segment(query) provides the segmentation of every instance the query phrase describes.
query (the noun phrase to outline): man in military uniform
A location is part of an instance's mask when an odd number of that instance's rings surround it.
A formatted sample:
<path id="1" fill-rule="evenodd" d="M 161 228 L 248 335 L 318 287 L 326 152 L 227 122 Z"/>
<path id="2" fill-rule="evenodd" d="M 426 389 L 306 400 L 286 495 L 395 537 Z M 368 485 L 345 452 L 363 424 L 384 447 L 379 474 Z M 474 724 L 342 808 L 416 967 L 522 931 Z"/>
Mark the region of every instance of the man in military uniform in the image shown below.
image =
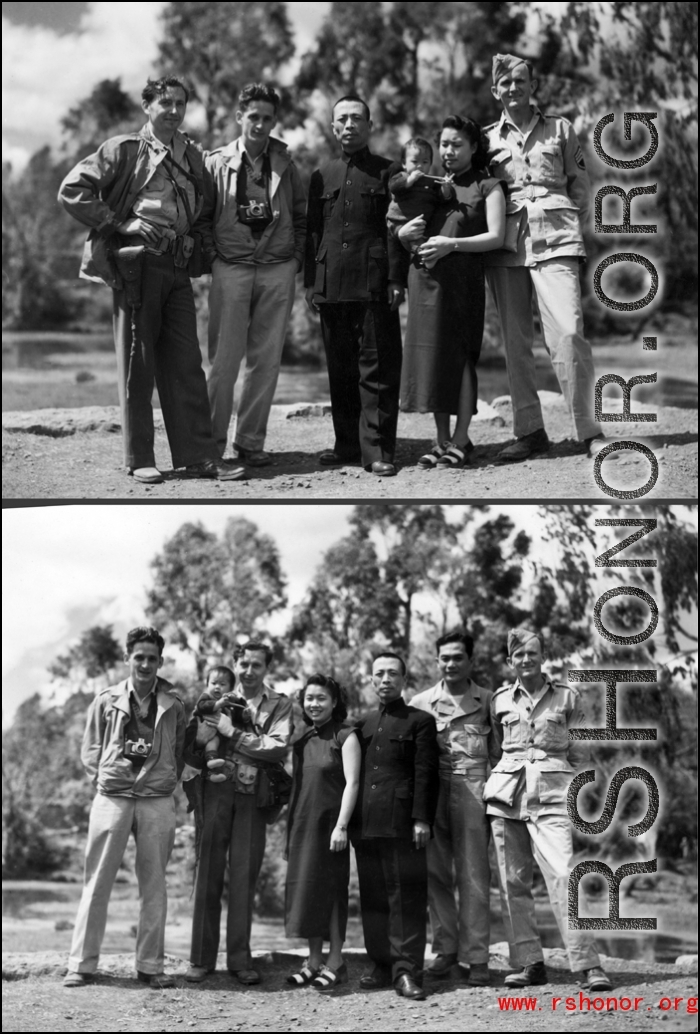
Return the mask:
<path id="1" fill-rule="evenodd" d="M 358 722 L 357 732 L 362 752 L 359 796 L 349 831 L 356 851 L 365 947 L 374 969 L 360 978 L 360 988 L 370 991 L 393 984 L 398 995 L 419 1001 L 427 997 L 420 983 L 426 939 L 427 873 L 425 849 L 435 816 L 438 793 L 438 752 L 435 721 L 431 716 L 406 704 L 402 696 L 406 670 L 402 658 L 391 652 L 374 659 L 372 681 L 381 706 Z"/>
<path id="2" fill-rule="evenodd" d="M 201 150 L 179 131 L 187 110 L 188 92 L 180 80 L 170 76 L 148 82 L 142 93 L 142 107 L 149 120 L 139 132 L 110 138 L 96 152 L 80 161 L 62 182 L 57 198 L 70 215 L 91 229 L 84 251 L 80 274 L 85 279 L 105 283 L 113 289 L 114 337 L 126 468 L 136 481 L 156 484 L 164 479 L 155 465 L 152 395 L 156 383 L 174 466 L 183 477 L 234 480 L 245 476 L 244 468 L 221 464 L 212 434 L 208 399 L 197 334 L 195 305 L 187 262 L 195 241 L 189 234 L 202 202 L 203 161 Z"/>
<path id="3" fill-rule="evenodd" d="M 440 790 L 433 837 L 427 848 L 429 906 L 434 950 L 438 956 L 427 971 L 433 976 L 446 977 L 457 961 L 471 986 L 483 986 L 490 982 L 488 966 L 490 923 L 488 840 L 489 828 L 482 796 L 489 762 L 494 766 L 500 755 L 490 724 L 491 691 L 478 686 L 471 678 L 473 638 L 465 631 L 453 631 L 439 638 L 436 643 L 438 669 L 443 677 L 436 685 L 412 698 L 411 704 L 433 715 L 438 729 Z M 455 901 L 455 883 L 459 896 L 459 911 Z"/>
<path id="4" fill-rule="evenodd" d="M 515 987 L 548 983 L 536 921 L 532 889 L 534 857 L 544 877 L 557 925 L 568 951 L 571 971 L 584 970 L 584 986 L 593 991 L 609 990 L 612 984 L 602 969 L 592 934 L 568 929 L 568 882 L 573 863 L 572 827 L 567 812 L 567 792 L 573 774 L 590 759 L 586 741 L 569 740 L 568 731 L 586 723 L 578 691 L 564 683 L 556 683 L 542 671 L 545 650 L 540 635 L 523 627 L 508 633 L 509 664 L 516 676 L 515 682 L 496 691 L 491 702 L 491 721 L 497 739 L 502 745 L 503 754 L 486 783 L 484 794 L 495 844 L 501 900 L 502 917 L 510 949 L 511 963 L 520 969 L 506 977 L 506 986 Z"/>
<path id="5" fill-rule="evenodd" d="M 593 418 L 595 374 L 590 344 L 584 337 L 578 261 L 586 255 L 581 231 L 589 212 L 590 186 L 580 145 L 570 123 L 565 118 L 543 114 L 530 100 L 537 83 L 524 59 L 500 53 L 493 58 L 493 94 L 504 110 L 499 122 L 487 128 L 492 173 L 509 185 L 505 249 L 485 253 L 487 280 L 497 307 L 503 332 L 516 440 L 499 452 L 499 462 L 519 461 L 550 448 L 537 392 L 533 339 L 532 297 L 534 292 L 544 339 L 572 419 L 577 439 L 586 442 L 591 456 L 606 445 L 600 426 Z"/>
<path id="6" fill-rule="evenodd" d="M 337 101 L 333 110 L 332 131 L 341 146 L 341 154 L 312 175 L 309 194 L 305 268 L 306 301 L 312 312 L 320 315 L 328 369 L 335 439 L 334 449 L 323 452 L 318 461 L 326 467 L 361 460 L 365 469 L 383 477 L 395 474 L 394 462 L 401 363 L 401 340 L 398 308 L 403 300 L 408 255 L 391 235 L 387 241 L 386 215 L 389 201 L 387 178 L 391 160 L 372 154 L 367 147 L 373 123 L 366 103 L 351 94 Z"/>

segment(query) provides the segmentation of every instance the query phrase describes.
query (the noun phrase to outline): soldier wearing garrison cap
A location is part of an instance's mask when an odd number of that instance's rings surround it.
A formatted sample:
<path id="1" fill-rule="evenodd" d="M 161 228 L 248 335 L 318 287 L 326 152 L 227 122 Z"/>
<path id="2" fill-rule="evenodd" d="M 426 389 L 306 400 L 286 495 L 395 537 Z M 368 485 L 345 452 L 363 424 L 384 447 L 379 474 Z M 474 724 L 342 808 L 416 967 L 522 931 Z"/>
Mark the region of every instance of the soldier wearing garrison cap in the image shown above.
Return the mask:
<path id="1" fill-rule="evenodd" d="M 595 374 L 590 344 L 584 337 L 578 261 L 585 256 L 582 228 L 588 218 L 590 189 L 583 153 L 570 121 L 562 117 L 542 113 L 531 98 L 537 83 L 524 59 L 513 55 L 496 54 L 492 66 L 492 93 L 504 109 L 500 119 L 486 129 L 492 174 L 509 185 L 505 248 L 485 254 L 487 280 L 498 310 L 504 337 L 516 440 L 499 453 L 499 462 L 519 461 L 549 448 L 536 383 L 533 337 L 532 297 L 534 293 L 546 346 L 569 409 L 577 439 L 586 442 L 590 456 L 598 453 L 606 441 L 593 415 Z"/>
<path id="2" fill-rule="evenodd" d="M 541 669 L 545 654 L 542 636 L 529 628 L 519 628 L 508 633 L 508 662 L 515 675 L 515 682 L 497 689 L 491 701 L 491 725 L 502 754 L 483 790 L 496 851 L 502 917 L 510 949 L 511 963 L 519 969 L 506 977 L 506 986 L 517 987 L 548 982 L 532 897 L 533 858 L 542 871 L 557 924 L 568 951 L 571 970 L 584 970 L 584 985 L 592 991 L 609 990 L 612 985 L 601 967 L 594 940 L 588 932 L 568 930 L 568 885 L 573 853 L 571 827 L 566 804 L 568 789 L 573 774 L 588 761 L 589 752 L 585 741 L 569 740 L 569 729 L 583 725 L 585 720 L 578 689 L 554 681 Z"/>

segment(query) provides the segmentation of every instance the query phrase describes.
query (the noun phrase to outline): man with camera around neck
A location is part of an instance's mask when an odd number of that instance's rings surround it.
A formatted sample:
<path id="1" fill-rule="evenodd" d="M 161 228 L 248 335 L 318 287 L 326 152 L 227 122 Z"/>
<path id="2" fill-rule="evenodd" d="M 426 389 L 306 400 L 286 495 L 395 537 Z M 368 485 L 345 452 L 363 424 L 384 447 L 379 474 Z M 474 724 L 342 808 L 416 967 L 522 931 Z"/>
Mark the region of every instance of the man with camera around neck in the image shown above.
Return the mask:
<path id="1" fill-rule="evenodd" d="M 175 828 L 174 790 L 184 767 L 183 754 L 186 726 L 184 706 L 170 684 L 157 676 L 165 641 L 154 627 L 138 627 L 127 633 L 125 657 L 130 676 L 123 682 L 98 692 L 89 708 L 81 753 L 82 763 L 98 790 L 91 809 L 86 851 L 85 883 L 78 911 L 64 987 L 78 987 L 91 982 L 95 975 L 106 924 L 109 898 L 131 831 L 136 841 L 135 870 L 139 888 L 140 912 L 136 940 L 136 966 L 138 979 L 154 988 L 175 987 L 174 979 L 164 973 L 164 935 L 167 909 L 166 868 L 174 844 Z"/>
<path id="2" fill-rule="evenodd" d="M 263 451 L 269 415 L 278 376 L 285 335 L 293 303 L 295 278 L 303 263 L 306 220 L 306 201 L 301 179 L 284 142 L 270 135 L 276 123 L 280 97 L 269 85 L 254 83 L 246 85 L 240 93 L 236 118 L 242 135 L 226 146 L 212 151 L 205 160 L 204 206 L 196 228 L 202 233 L 204 253 L 212 265 L 212 282 L 209 299 L 209 357 L 212 363 L 208 384 L 213 431 L 221 457 L 226 449 L 236 381 L 242 359 L 246 361 L 246 372 L 238 408 L 234 444 L 237 458 L 252 467 L 271 463 L 270 455 Z"/>

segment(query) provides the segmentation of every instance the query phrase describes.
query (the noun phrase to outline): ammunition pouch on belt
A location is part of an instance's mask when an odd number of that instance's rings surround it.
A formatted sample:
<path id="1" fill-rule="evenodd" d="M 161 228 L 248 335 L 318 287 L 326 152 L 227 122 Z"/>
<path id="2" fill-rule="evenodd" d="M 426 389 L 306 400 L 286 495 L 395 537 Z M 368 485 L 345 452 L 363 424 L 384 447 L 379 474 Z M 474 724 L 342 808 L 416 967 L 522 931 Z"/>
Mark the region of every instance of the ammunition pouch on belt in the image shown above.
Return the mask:
<path id="1" fill-rule="evenodd" d="M 122 280 L 128 305 L 133 309 L 138 309 L 141 305 L 141 288 L 143 260 L 146 245 L 138 244 L 136 245 L 120 245 L 112 248 L 112 254 L 117 271 Z"/>
<path id="2" fill-rule="evenodd" d="M 174 239 L 172 246 L 174 265 L 179 268 L 187 269 L 189 262 L 194 250 L 194 241 L 192 237 L 188 235 L 182 235 Z"/>

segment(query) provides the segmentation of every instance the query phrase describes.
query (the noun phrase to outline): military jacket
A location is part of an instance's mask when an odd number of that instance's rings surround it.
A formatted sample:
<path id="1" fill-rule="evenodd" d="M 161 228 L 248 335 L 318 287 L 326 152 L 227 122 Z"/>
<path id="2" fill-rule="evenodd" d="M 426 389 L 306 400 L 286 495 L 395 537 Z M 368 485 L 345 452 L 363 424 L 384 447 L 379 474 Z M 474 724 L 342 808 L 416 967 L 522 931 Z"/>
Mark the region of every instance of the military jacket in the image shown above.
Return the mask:
<path id="1" fill-rule="evenodd" d="M 566 796 L 573 773 L 589 761 L 590 751 L 587 741 L 569 739 L 568 730 L 584 725 L 586 721 L 578 689 L 567 684 L 555 682 L 545 675 L 545 690 L 534 702 L 518 680 L 497 690 L 491 702 L 491 718 L 495 738 L 502 747 L 502 755 L 487 782 L 484 793 L 488 813 L 513 818 L 526 818 L 545 809 L 566 814 Z"/>
<path id="2" fill-rule="evenodd" d="M 504 113 L 499 121 L 486 129 L 491 174 L 508 184 L 506 247 L 514 249 L 485 252 L 484 259 L 488 266 L 531 266 L 550 258 L 586 256 L 581 226 L 586 224 L 590 209 L 590 185 L 581 148 L 571 123 L 563 117 L 544 114 L 534 107 L 531 122 L 522 133 Z"/>
<path id="3" fill-rule="evenodd" d="M 432 714 L 436 722 L 440 759 L 440 771 L 463 773 L 470 770 L 476 770 L 485 774 L 488 761 L 494 766 L 500 756 L 500 749 L 491 727 L 490 706 L 493 693 L 470 680 L 467 691 L 457 699 L 445 686 L 442 680 L 434 686 L 414 696 L 410 704 Z"/>
<path id="4" fill-rule="evenodd" d="M 422 821 L 432 825 L 435 817 L 439 787 L 438 764 L 438 750 L 435 720 L 423 711 L 408 705 L 401 698 L 362 718 L 356 726 L 362 753 L 359 794 L 351 826 L 353 839 L 382 837 L 412 839 L 413 822 Z"/>
<path id="5" fill-rule="evenodd" d="M 390 280 L 405 285 L 409 258 L 408 254 L 392 236 L 387 234 L 386 216 L 390 198 L 387 180 L 393 162 L 364 149 L 353 155 L 342 154 L 314 172 L 310 182 L 308 208 L 305 265 L 305 287 L 313 287 L 316 302 L 385 301 Z"/>

